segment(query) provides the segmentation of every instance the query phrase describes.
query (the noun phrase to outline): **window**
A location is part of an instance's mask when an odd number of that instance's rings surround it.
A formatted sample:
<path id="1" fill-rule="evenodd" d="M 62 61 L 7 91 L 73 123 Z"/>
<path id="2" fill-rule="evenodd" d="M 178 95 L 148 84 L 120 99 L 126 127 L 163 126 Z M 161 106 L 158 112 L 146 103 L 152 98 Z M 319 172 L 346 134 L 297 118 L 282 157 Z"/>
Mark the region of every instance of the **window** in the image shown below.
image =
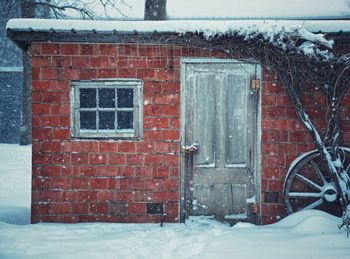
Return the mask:
<path id="1" fill-rule="evenodd" d="M 100 79 L 102 80 L 84 81 L 73 81 L 71 85 L 71 93 L 70 97 L 71 103 L 71 136 L 82 138 L 137 138 L 141 137 L 142 129 L 142 109 L 141 105 L 142 95 L 142 81 L 135 79 Z"/>

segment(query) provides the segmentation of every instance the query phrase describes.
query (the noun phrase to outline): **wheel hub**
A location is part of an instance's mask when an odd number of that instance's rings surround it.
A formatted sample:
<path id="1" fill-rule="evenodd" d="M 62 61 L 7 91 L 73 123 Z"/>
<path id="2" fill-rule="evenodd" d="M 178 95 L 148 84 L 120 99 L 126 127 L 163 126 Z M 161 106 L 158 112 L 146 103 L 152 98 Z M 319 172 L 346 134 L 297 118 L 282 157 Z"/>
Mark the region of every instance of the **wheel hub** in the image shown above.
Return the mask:
<path id="1" fill-rule="evenodd" d="M 323 198 L 328 202 L 333 202 L 337 199 L 338 193 L 335 187 L 331 185 L 328 185 L 325 189 L 323 194 Z"/>

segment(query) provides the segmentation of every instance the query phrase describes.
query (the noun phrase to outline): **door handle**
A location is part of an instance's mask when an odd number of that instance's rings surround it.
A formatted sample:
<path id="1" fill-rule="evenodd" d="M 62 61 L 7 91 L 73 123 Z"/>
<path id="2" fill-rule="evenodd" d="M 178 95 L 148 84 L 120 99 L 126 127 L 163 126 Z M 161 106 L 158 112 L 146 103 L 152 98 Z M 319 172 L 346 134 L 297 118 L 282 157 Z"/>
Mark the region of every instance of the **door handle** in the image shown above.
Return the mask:
<path id="1" fill-rule="evenodd" d="M 187 145 L 182 147 L 182 152 L 189 154 L 193 154 L 197 152 L 198 151 L 199 145 L 198 143 L 194 143 L 191 145 Z"/>

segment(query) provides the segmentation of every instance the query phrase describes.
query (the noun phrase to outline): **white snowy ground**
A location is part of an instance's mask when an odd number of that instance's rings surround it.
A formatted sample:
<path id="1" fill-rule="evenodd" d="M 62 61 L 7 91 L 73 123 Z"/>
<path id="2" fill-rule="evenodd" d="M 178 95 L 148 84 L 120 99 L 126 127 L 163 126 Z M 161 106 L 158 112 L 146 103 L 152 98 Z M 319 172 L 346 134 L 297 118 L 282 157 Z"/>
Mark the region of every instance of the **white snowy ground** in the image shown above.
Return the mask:
<path id="1" fill-rule="evenodd" d="M 347 239 L 345 231 L 339 231 L 337 225 L 340 219 L 318 211 L 309 211 L 292 215 L 275 224 L 266 226 L 256 226 L 244 223 L 240 223 L 232 227 L 207 219 L 193 219 L 184 224 L 165 224 L 163 228 L 156 224 L 111 224 L 103 223 L 75 224 L 29 224 L 30 190 L 30 147 L 23 147 L 15 145 L 0 145 L 0 258 L 91 258 L 145 258 L 149 259 L 156 258 L 220 258 L 314 258 L 350 258 L 350 239 Z"/>

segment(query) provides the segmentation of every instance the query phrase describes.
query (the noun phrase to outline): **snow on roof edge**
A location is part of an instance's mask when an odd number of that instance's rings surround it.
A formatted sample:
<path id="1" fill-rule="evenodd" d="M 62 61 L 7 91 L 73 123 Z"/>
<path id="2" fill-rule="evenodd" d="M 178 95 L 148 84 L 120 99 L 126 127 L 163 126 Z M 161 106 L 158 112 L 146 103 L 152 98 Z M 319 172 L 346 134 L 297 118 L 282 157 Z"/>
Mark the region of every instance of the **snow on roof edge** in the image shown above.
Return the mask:
<path id="1" fill-rule="evenodd" d="M 178 20 L 156 21 L 107 21 L 85 20 L 66 20 L 44 19 L 10 19 L 6 25 L 6 29 L 21 31 L 27 31 L 31 30 L 38 31 L 48 31 L 52 30 L 59 31 L 91 31 L 110 32 L 114 31 L 123 32 L 162 32 L 175 32 L 179 33 L 190 32 L 204 32 L 208 31 L 215 32 L 219 34 L 229 31 L 238 31 L 253 28 L 265 31 L 276 27 L 281 28 L 293 26 L 301 27 L 309 31 L 314 32 L 332 33 L 337 32 L 350 32 L 350 20 L 267 20 L 263 19 L 259 20 L 252 19 L 224 20 Z"/>

